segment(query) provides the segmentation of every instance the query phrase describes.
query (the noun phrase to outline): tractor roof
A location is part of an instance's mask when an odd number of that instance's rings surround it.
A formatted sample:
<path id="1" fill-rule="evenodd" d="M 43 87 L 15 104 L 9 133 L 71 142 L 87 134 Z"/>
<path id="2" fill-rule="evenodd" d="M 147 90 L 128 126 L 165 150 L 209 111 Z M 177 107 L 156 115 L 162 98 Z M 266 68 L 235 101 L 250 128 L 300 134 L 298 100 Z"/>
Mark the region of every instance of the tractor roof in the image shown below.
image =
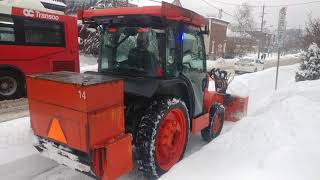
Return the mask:
<path id="1" fill-rule="evenodd" d="M 114 8 L 102 9 L 86 10 L 78 12 L 79 19 L 83 19 L 85 21 L 91 21 L 95 19 L 93 18 L 112 16 L 125 16 L 144 15 L 148 15 L 174 21 L 182 22 L 196 26 L 205 26 L 208 24 L 208 20 L 202 16 L 190 10 L 186 9 L 164 2 L 163 1 L 161 6 L 156 6 L 134 7 Z"/>

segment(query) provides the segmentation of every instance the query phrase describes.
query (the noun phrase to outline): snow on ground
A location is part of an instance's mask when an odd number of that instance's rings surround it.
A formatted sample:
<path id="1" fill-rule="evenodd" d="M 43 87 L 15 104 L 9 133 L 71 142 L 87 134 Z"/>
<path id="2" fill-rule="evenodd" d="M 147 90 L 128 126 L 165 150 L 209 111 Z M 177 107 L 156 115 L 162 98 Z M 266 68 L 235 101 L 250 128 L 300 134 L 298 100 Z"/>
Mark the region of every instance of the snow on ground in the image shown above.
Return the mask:
<path id="1" fill-rule="evenodd" d="M 280 68 L 280 88 L 276 93 L 273 89 L 275 68 L 270 69 L 265 71 L 236 77 L 229 90 L 242 95 L 247 94 L 250 96 L 249 113 L 247 117 L 236 123 L 232 129 L 184 160 L 173 168 L 170 172 L 163 176 L 162 179 L 182 179 L 186 180 L 190 179 L 241 180 L 268 180 L 272 179 L 291 180 L 299 180 L 303 179 L 314 180 L 318 180 L 320 176 L 319 168 L 320 162 L 320 135 L 320 96 L 319 92 L 320 86 L 320 80 L 295 83 L 293 80 L 297 65 Z M 245 88 L 249 88 L 247 92 L 242 91 Z"/>
<path id="2" fill-rule="evenodd" d="M 294 74 L 298 66 L 281 67 L 279 83 L 280 89 L 277 93 L 273 92 L 275 68 L 256 73 L 238 76 L 230 86 L 229 92 L 250 96 L 248 117 L 235 124 L 227 124 L 220 138 L 203 148 L 206 143 L 202 141 L 199 135 L 191 137 L 186 153 L 186 159 L 162 178 L 167 179 L 226 179 L 231 178 L 252 179 L 284 179 L 281 173 L 283 168 L 286 167 L 285 172 L 301 168 L 292 175 L 299 177 L 304 174 L 313 175 L 313 167 L 317 167 L 315 163 L 320 162 L 319 157 L 313 154 L 319 149 L 316 142 L 320 142 L 316 133 L 311 127 L 320 128 L 315 120 L 320 118 L 315 112 L 319 110 L 319 97 L 314 96 L 314 91 L 318 91 L 320 87 L 320 81 L 310 82 L 294 83 Z M 25 170 L 17 179 L 41 173 L 38 179 L 58 179 L 63 174 L 67 173 L 66 179 L 78 179 L 81 175 L 75 174 L 69 169 L 62 167 L 48 159 L 42 159 L 33 147 L 34 137 L 30 128 L 29 117 L 6 122 L 0 123 L 0 176 L 6 175 L 11 166 Z M 96 58 L 88 56 L 81 56 L 81 71 L 97 71 Z M 120 179 L 142 179 L 142 174 L 135 170 L 127 175 Z M 15 179 L 9 176 L 4 179 Z M 28 166 L 29 161 L 35 162 Z M 292 161 L 291 156 L 296 156 Z M 292 164 L 298 165 L 293 168 Z M 308 123 L 304 122 L 306 118 Z M 235 176 L 231 176 L 234 172 Z"/>
<path id="3" fill-rule="evenodd" d="M 256 111 L 257 108 L 260 108 L 260 105 L 274 93 L 275 86 L 276 72 L 276 68 L 271 68 L 269 69 L 252 74 L 245 74 L 240 76 L 236 76 L 234 80 L 230 85 L 228 89 L 228 93 L 237 95 L 242 96 L 249 96 L 249 101 L 248 112 L 249 114 Z M 296 65 L 280 67 L 278 84 L 280 88 L 286 87 L 290 85 L 295 84 L 295 74 L 297 70 L 299 65 L 297 63 Z"/>
<path id="4" fill-rule="evenodd" d="M 2 122 L 16 119 L 24 117 L 29 116 L 28 105 L 27 99 L 25 98 L 20 98 L 22 99 L 10 100 L 0 101 L 0 122 Z"/>
<path id="5" fill-rule="evenodd" d="M 235 68 L 234 64 L 241 58 L 237 57 L 233 59 L 223 59 L 221 58 L 214 61 L 215 60 L 207 60 L 207 69 L 208 71 L 214 68 L 219 68 L 223 70 L 226 70 L 235 69 Z M 281 66 L 286 65 L 290 65 L 295 64 L 301 62 L 302 57 L 300 53 L 296 54 L 288 54 L 280 57 L 280 64 Z M 274 54 L 268 57 L 264 60 L 265 64 L 264 68 L 266 69 L 269 68 L 276 66 L 277 62 L 277 58 L 278 58 L 276 54 Z M 248 55 L 244 57 L 258 58 L 257 57 L 257 55 L 255 54 L 250 54 Z"/>
<path id="6" fill-rule="evenodd" d="M 33 154 L 37 153 L 36 149 L 31 145 L 34 144 L 34 137 L 32 131 L 30 127 L 30 122 L 28 117 L 24 118 L 23 118 L 11 121 L 0 123 L 0 165 L 19 159 L 29 156 Z"/>
<path id="7" fill-rule="evenodd" d="M 228 59 L 224 59 L 220 58 L 216 60 L 207 60 L 207 70 L 209 71 L 214 68 L 219 68 L 223 70 L 227 70 L 234 69 L 234 65 L 239 59 L 240 58 Z M 98 70 L 98 66 L 97 62 L 98 58 L 90 55 L 81 54 L 80 57 L 80 70 L 81 72 L 92 71 L 96 71 Z M 298 54 L 287 54 L 289 55 L 282 56 L 280 60 L 280 64 L 281 66 L 295 64 L 301 61 L 301 56 Z M 270 68 L 276 66 L 277 61 L 277 57 L 276 55 L 272 55 L 265 60 L 265 69 Z M 249 55 L 252 56 L 254 55 Z"/>
<path id="8" fill-rule="evenodd" d="M 80 70 L 81 72 L 92 71 L 96 71 L 98 70 L 98 66 L 97 62 L 98 58 L 91 55 L 87 55 L 81 54 L 80 57 Z"/>

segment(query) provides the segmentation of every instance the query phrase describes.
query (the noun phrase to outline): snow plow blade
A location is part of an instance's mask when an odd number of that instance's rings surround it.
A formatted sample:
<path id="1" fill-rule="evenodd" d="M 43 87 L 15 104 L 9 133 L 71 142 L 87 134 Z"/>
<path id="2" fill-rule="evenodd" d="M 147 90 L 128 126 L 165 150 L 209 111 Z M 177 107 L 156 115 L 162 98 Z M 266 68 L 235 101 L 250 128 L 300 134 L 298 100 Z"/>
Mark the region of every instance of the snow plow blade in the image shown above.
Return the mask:
<path id="1" fill-rule="evenodd" d="M 39 137 L 39 143 L 36 147 L 42 154 L 63 164 L 86 174 L 95 176 L 98 179 L 114 179 L 132 170 L 133 166 L 132 159 L 132 135 L 125 133 L 124 126 L 123 81 L 116 78 L 98 75 L 93 75 L 65 72 L 56 72 L 44 74 L 27 76 L 27 85 L 29 104 L 31 127 L 35 135 Z"/>
<path id="2" fill-rule="evenodd" d="M 74 150 L 71 149 L 58 143 L 56 143 L 52 141 L 38 137 L 38 143 L 40 144 L 36 144 L 35 147 L 41 154 L 42 155 L 56 161 L 60 164 L 66 165 L 67 166 L 82 173 L 86 174 L 92 177 L 94 177 L 95 176 L 90 167 L 91 161 L 89 155 L 80 151 Z"/>
<path id="3" fill-rule="evenodd" d="M 211 107 L 212 102 L 217 102 L 222 104 L 225 108 L 225 121 L 230 121 L 234 122 L 238 121 L 247 115 L 248 104 L 249 98 L 248 96 L 244 97 L 236 96 L 228 94 L 223 94 L 212 91 L 207 91 L 205 94 L 205 106 L 208 112 Z"/>

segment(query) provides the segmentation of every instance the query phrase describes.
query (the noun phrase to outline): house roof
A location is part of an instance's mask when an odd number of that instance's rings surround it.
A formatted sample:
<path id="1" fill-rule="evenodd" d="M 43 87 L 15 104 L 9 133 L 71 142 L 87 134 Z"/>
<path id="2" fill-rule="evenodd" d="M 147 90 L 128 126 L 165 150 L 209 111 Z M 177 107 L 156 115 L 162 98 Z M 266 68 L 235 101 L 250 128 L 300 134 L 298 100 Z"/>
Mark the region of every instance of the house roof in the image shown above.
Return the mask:
<path id="1" fill-rule="evenodd" d="M 229 22 L 224 20 L 218 19 L 214 17 L 206 17 L 213 22 L 214 22 L 227 26 L 231 23 Z"/>

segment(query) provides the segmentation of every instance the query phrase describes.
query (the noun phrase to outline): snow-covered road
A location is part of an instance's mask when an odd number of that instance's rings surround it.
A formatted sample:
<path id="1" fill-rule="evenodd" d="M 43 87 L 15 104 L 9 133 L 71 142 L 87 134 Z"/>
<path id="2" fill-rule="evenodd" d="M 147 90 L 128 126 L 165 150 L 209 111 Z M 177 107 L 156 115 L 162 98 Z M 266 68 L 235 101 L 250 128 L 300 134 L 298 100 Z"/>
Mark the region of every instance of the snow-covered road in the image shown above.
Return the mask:
<path id="1" fill-rule="evenodd" d="M 207 62 L 207 70 L 211 70 L 213 68 L 219 68 L 225 70 L 231 70 L 235 69 L 235 62 L 239 60 L 238 58 L 233 58 L 235 59 L 219 59 L 215 61 L 209 60 Z M 300 63 L 302 60 L 302 56 L 301 56 L 297 54 L 287 54 L 289 55 L 281 56 L 280 61 L 280 66 L 285 66 L 292 65 L 298 63 Z M 276 67 L 277 63 L 277 57 L 278 56 L 274 55 L 270 57 L 269 57 L 265 60 L 264 61 L 264 69 L 273 68 L 271 67 Z M 251 55 L 247 57 L 254 57 L 257 55 Z"/>
<path id="2" fill-rule="evenodd" d="M 11 120 L 19 118 L 28 116 L 29 114 L 28 110 L 27 99 L 23 98 L 24 99 L 20 99 L 11 101 L 0 101 L 0 122 Z M 92 56 L 88 56 L 82 55 L 80 57 L 80 66 L 81 72 L 90 71 L 97 71 L 98 67 L 97 62 L 97 58 Z M 206 69 L 211 69 L 214 67 L 218 67 L 222 69 L 234 69 L 234 64 L 236 60 L 237 59 L 232 59 L 234 60 L 222 60 L 212 61 L 208 60 L 207 63 L 208 68 Z M 280 64 L 280 66 L 283 66 L 295 64 L 301 62 L 301 57 L 297 57 L 293 55 L 288 55 L 281 57 Z M 275 55 L 266 60 L 265 67 L 265 69 L 275 67 L 277 62 Z"/>
<path id="3" fill-rule="evenodd" d="M 0 101 L 0 123 L 3 122 L 19 118 L 29 116 L 28 105 L 26 97 L 21 99 L 14 100 L 8 101 Z"/>
<path id="4" fill-rule="evenodd" d="M 281 130 L 286 131 L 296 137 L 299 133 L 283 126 L 287 123 L 295 129 L 295 121 L 287 121 L 291 119 L 295 120 L 295 116 L 300 114 L 289 111 L 292 115 L 282 114 L 278 117 L 274 112 L 282 110 L 295 110 L 287 103 L 300 103 L 296 108 L 308 110 L 302 103 L 307 103 L 314 106 L 319 105 L 307 100 L 314 96 L 303 96 L 306 87 L 296 86 L 293 80 L 297 65 L 280 68 L 280 92 L 275 95 L 273 91 L 275 68 L 256 73 L 242 75 L 236 77 L 229 90 L 230 92 L 242 95 L 250 95 L 249 108 L 249 117 L 235 124 L 229 123 L 225 126 L 221 138 L 206 146 L 199 135 L 191 137 L 186 154 L 186 159 L 179 164 L 170 172 L 163 179 L 213 179 L 213 177 L 219 179 L 220 173 L 233 174 L 222 168 L 231 170 L 242 164 L 245 169 L 247 164 L 253 163 L 250 167 L 252 171 L 266 167 L 269 172 L 280 173 L 271 167 L 273 163 L 272 159 L 277 157 L 276 161 L 280 161 L 291 158 L 285 155 L 288 151 L 291 156 L 296 155 L 290 151 L 291 146 L 282 146 L 285 148 L 274 151 L 262 151 L 264 146 L 259 149 L 253 148 L 255 143 L 259 144 L 260 141 L 267 144 L 273 141 L 282 140 L 287 138 L 293 140 L 286 136 L 281 139 Z M 89 180 L 90 178 L 63 166 L 59 165 L 55 162 L 39 155 L 33 147 L 34 138 L 31 131 L 28 117 L 0 123 L 0 179 L 27 180 L 31 179 L 42 180 L 55 180 L 59 179 L 74 180 Z M 136 170 L 120 178 L 123 180 L 139 180 L 143 178 L 140 172 Z M 262 166 L 256 166 L 254 157 L 259 157 L 261 153 L 267 155 L 260 164 Z M 302 155 L 303 151 L 298 151 L 299 162 L 304 163 L 309 159 L 303 159 Z M 96 64 L 86 64 L 82 66 L 88 68 L 87 70 L 95 70 Z M 248 174 L 236 174 L 237 179 L 248 179 Z M 269 129 L 265 128 L 277 128 L 275 135 L 268 133 Z M 294 89 L 300 90 L 298 95 L 288 100 L 289 95 L 296 95 Z M 260 121 L 256 122 L 256 119 L 272 119 L 269 121 Z M 294 161 L 287 161 L 283 165 L 294 164 Z M 216 176 L 213 176 L 215 170 L 219 171 Z M 313 131 L 311 134 L 305 131 L 307 135 L 315 135 Z M 244 158 L 248 158 L 251 160 L 243 161 Z M 312 117 L 317 117 L 316 115 L 311 113 Z M 282 177 L 270 179 L 284 179 Z M 310 140 L 319 140 L 315 137 Z M 280 168 L 282 166 L 275 166 L 275 168 Z M 244 151 L 243 157 L 240 153 Z M 285 121 L 279 124 L 278 121 Z M 241 142 L 246 144 L 241 146 Z M 316 161 L 318 156 L 314 156 Z M 198 167 L 196 172 L 194 167 Z M 243 173 L 247 173 L 246 168 Z M 253 175 L 251 177 L 261 177 Z M 303 169 L 308 166 L 302 166 Z M 308 127 L 303 127 L 307 130 Z M 310 151 L 311 154 L 315 152 Z"/>
<path id="5" fill-rule="evenodd" d="M 93 178 L 89 177 L 57 163 L 50 159 L 41 156 L 33 146 L 35 139 L 30 128 L 29 119 L 28 117 L 2 123 L 0 125 L 0 175 L 1 179 L 16 180 L 62 180 L 93 180 Z M 200 150 L 206 143 L 201 138 L 199 134 L 190 138 L 186 153 L 186 157 L 187 157 Z M 143 176 L 136 168 L 134 171 L 120 178 L 120 180 L 144 180 Z M 233 127 L 234 123 L 227 122 L 224 127 L 222 134 L 229 132 Z"/>

